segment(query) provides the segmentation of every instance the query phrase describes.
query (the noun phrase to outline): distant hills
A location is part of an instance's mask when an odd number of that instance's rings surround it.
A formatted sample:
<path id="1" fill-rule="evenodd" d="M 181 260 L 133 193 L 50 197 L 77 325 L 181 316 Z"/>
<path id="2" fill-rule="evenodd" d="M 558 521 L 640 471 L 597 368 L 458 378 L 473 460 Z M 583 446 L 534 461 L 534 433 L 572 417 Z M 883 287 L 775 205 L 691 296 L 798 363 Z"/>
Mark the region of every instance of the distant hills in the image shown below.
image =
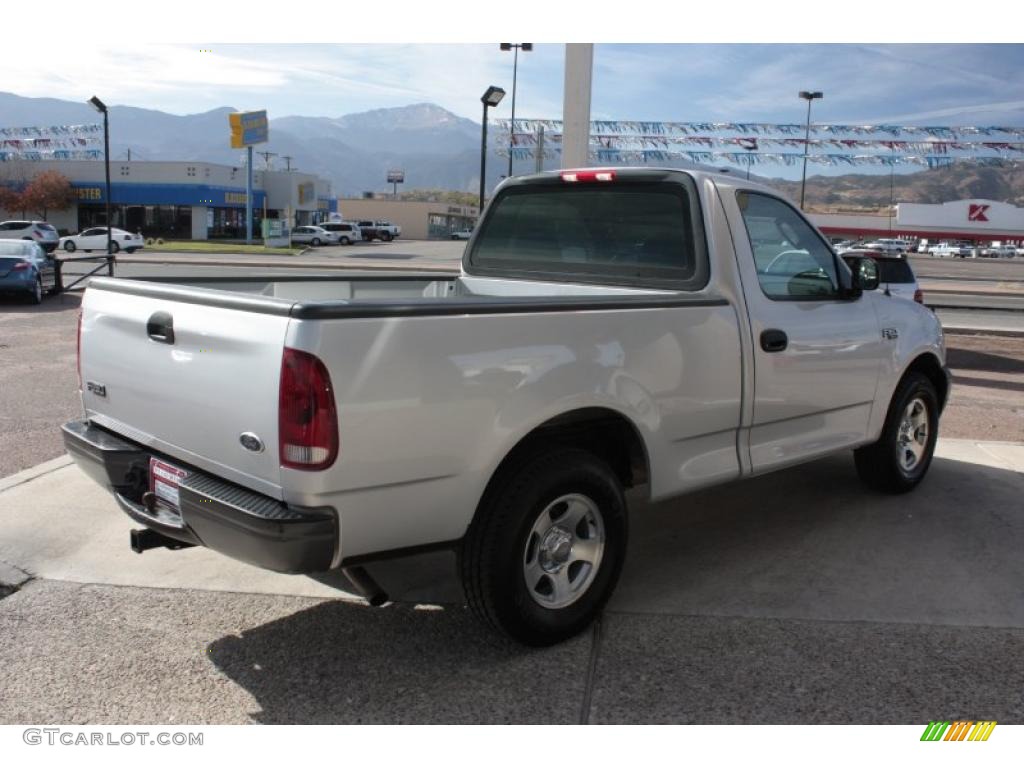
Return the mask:
<path id="1" fill-rule="evenodd" d="M 480 125 L 433 104 L 422 104 L 343 115 L 336 118 L 289 116 L 271 119 L 270 142 L 258 148 L 277 153 L 274 166 L 284 168 L 283 156 L 291 156 L 292 167 L 316 173 L 332 180 L 337 195 L 356 196 L 365 191 L 387 191 L 386 174 L 389 169 L 403 169 L 407 181 L 400 189 L 434 189 L 473 192 L 479 188 Z M 240 165 L 243 153 L 228 146 L 228 114 L 236 110 L 226 106 L 206 112 L 183 116 L 128 106 L 111 106 L 111 157 L 125 159 L 130 148 L 133 160 L 195 160 Z M 895 201 L 937 203 L 971 196 L 1024 205 L 1024 169 L 1009 167 L 979 167 L 962 165 L 895 176 Z M 807 183 L 807 204 L 823 207 L 884 207 L 890 203 L 890 175 L 849 174 L 844 176 L 810 177 Z M 95 122 L 98 116 L 87 104 L 47 98 L 31 98 L 0 92 L 0 127 L 7 127 Z M 488 166 L 488 187 L 507 171 L 507 158 L 496 157 L 492 140 Z M 767 178 L 767 182 L 796 200 L 799 196 L 799 182 Z M 532 171 L 533 161 L 517 162 L 516 172 Z M 257 158 L 256 167 L 263 168 L 263 158 Z"/>
<path id="2" fill-rule="evenodd" d="M 1024 167 L 1004 166 L 990 167 L 960 164 L 949 167 L 925 170 L 910 174 L 897 174 L 891 180 L 888 174 L 873 175 L 857 174 L 829 177 L 811 177 L 807 179 L 806 205 L 823 208 L 860 207 L 879 208 L 889 206 L 891 198 L 898 202 L 935 204 L 959 199 L 976 198 L 993 200 L 1024 206 Z M 766 182 L 796 200 L 800 193 L 800 181 L 773 179 Z"/>

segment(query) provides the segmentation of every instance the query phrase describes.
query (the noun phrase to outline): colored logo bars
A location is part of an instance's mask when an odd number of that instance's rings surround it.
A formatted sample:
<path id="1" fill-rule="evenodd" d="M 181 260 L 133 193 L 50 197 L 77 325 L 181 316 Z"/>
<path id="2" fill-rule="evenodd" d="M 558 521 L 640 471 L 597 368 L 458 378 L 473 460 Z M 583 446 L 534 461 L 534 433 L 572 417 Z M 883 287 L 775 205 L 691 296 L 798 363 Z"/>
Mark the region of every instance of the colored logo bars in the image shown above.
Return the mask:
<path id="1" fill-rule="evenodd" d="M 996 725 L 996 721 L 953 721 L 932 721 L 927 726 L 920 740 L 925 741 L 987 741 Z"/>

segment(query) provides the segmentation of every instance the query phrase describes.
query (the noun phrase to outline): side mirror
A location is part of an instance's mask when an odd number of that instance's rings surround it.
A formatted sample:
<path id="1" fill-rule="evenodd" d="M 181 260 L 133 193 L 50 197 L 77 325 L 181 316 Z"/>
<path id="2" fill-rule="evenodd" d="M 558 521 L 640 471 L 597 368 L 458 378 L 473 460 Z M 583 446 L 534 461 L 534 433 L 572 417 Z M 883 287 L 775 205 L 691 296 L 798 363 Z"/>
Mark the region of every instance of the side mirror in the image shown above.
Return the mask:
<path id="1" fill-rule="evenodd" d="M 879 276 L 877 263 L 873 258 L 867 257 L 857 257 L 847 262 L 852 274 L 852 282 L 851 286 L 854 290 L 869 291 L 876 290 L 879 286 Z"/>

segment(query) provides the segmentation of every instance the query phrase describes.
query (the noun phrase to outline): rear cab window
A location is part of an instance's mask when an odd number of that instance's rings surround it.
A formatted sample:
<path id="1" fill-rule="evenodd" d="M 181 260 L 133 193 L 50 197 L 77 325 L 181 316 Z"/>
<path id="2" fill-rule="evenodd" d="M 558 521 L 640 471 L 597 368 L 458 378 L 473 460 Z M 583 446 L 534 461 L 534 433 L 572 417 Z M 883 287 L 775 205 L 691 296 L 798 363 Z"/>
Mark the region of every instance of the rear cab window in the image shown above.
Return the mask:
<path id="1" fill-rule="evenodd" d="M 687 175 L 672 181 L 625 181 L 585 183 L 537 182 L 506 187 L 497 195 L 480 227 L 471 251 L 467 255 L 467 271 L 473 274 L 573 282 L 639 286 L 689 291 L 702 289 L 709 280 L 709 264 L 696 186 Z"/>

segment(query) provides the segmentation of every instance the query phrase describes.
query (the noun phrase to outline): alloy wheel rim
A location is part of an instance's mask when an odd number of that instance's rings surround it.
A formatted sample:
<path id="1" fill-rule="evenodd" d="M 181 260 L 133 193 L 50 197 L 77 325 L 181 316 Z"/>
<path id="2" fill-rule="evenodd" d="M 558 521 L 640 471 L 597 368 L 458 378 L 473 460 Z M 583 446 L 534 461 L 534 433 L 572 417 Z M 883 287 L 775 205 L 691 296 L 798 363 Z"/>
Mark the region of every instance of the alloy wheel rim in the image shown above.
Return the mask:
<path id="1" fill-rule="evenodd" d="M 567 607 L 582 597 L 593 583 L 603 558 L 605 543 L 605 527 L 599 507 L 591 498 L 574 493 L 560 496 L 545 507 L 532 526 L 524 548 L 522 564 L 524 580 L 531 598 L 542 607 L 556 609 Z"/>
<path id="2" fill-rule="evenodd" d="M 930 434 L 928 411 L 925 402 L 920 398 L 914 398 L 907 406 L 903 413 L 899 426 L 897 436 L 897 443 L 900 465 L 904 472 L 912 472 L 919 466 L 924 457 Z"/>

